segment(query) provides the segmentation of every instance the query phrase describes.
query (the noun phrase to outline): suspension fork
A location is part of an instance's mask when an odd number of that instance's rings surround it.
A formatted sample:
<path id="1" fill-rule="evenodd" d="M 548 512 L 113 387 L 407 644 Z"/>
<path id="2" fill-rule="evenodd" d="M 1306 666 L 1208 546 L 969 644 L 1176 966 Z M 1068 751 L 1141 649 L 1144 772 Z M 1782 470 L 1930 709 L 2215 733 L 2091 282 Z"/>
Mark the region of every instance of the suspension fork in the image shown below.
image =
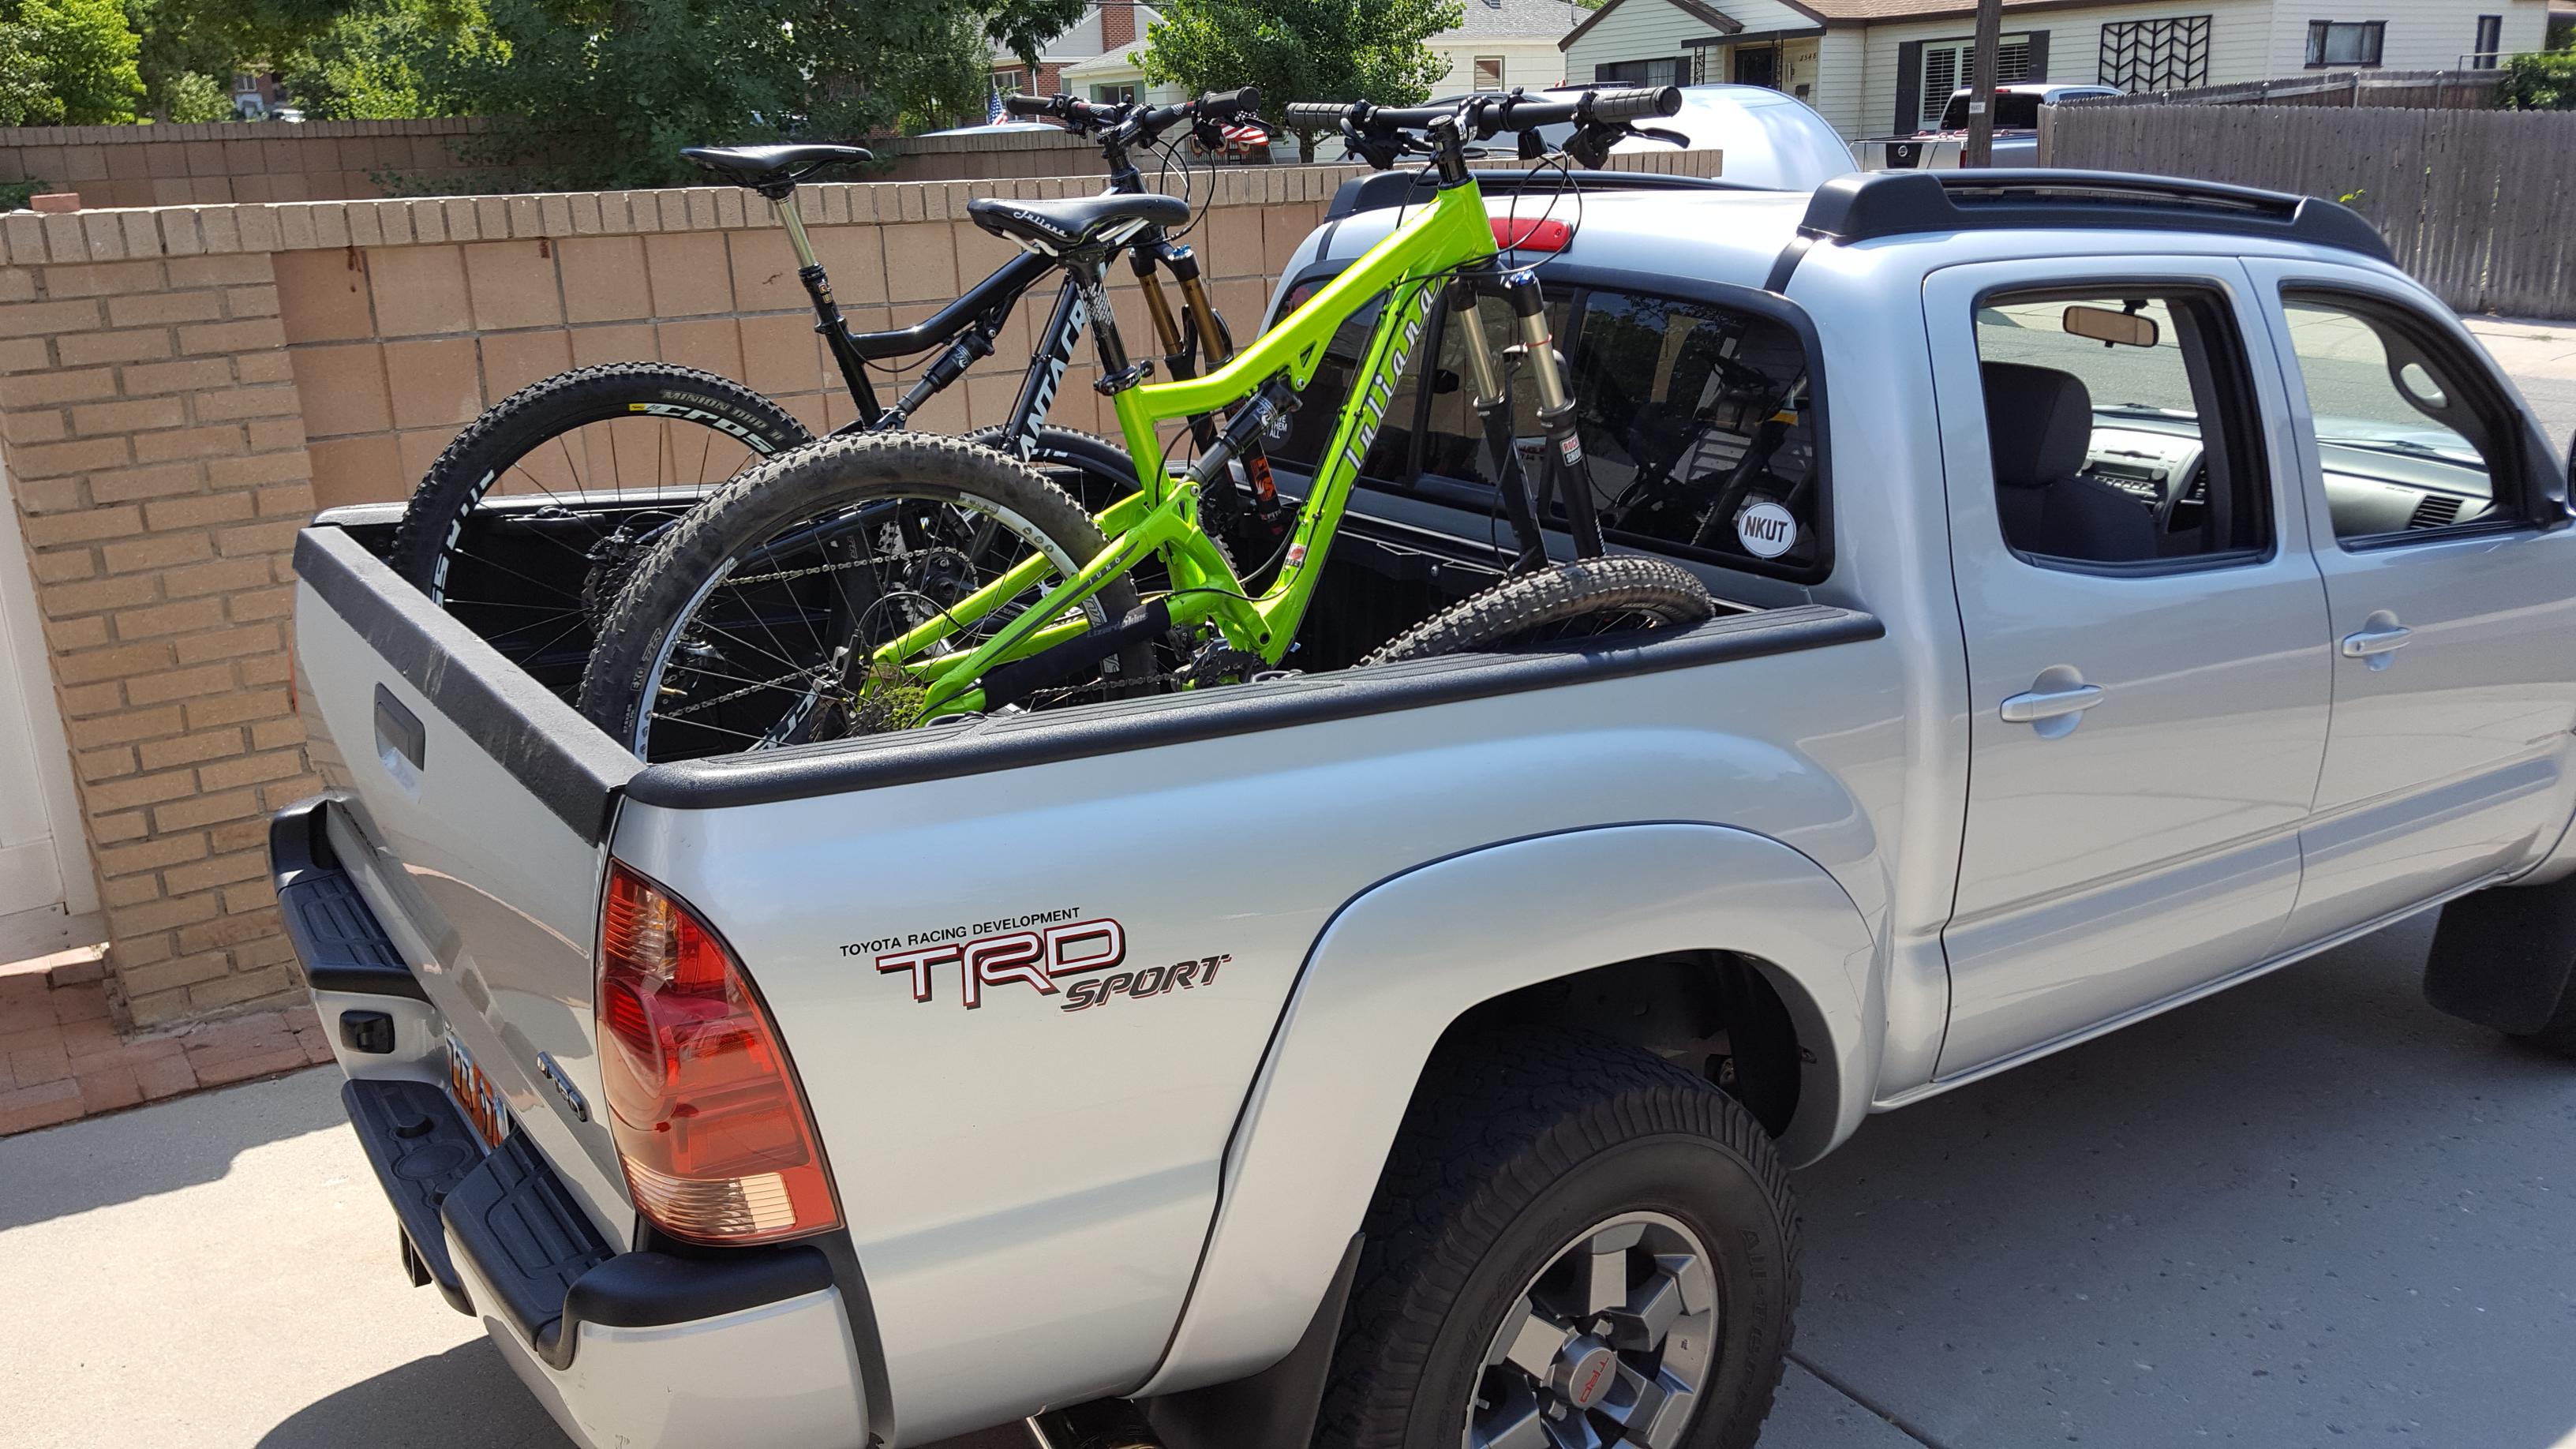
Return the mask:
<path id="1" fill-rule="evenodd" d="M 866 364 L 850 337 L 825 270 L 816 256 L 789 188 L 769 195 L 799 263 L 799 279 L 807 293 L 816 318 L 816 332 L 822 336 L 853 399 L 862 425 L 874 429 L 884 415 L 866 371 Z"/>
<path id="2" fill-rule="evenodd" d="M 1447 290 L 1452 324 L 1466 328 L 1462 352 L 1466 360 L 1472 407 L 1479 417 L 1489 455 L 1494 459 L 1498 489 L 1521 550 L 1508 569 L 1515 575 L 1545 563 L 1547 557 L 1543 532 L 1513 431 L 1511 396 L 1495 351 L 1490 344 L 1478 304 L 1481 295 L 1500 295 L 1500 270 L 1491 262 L 1462 272 Z"/>
<path id="3" fill-rule="evenodd" d="M 1578 557 L 1600 557 L 1606 549 L 1596 513 L 1588 463 L 1576 431 L 1575 406 L 1547 319 L 1541 288 L 1530 269 L 1518 269 L 1501 275 L 1494 284 L 1512 312 L 1515 342 L 1504 350 L 1529 372 L 1536 396 L 1535 417 L 1545 438 L 1541 465 L 1556 485 L 1554 491 L 1561 498 Z"/>

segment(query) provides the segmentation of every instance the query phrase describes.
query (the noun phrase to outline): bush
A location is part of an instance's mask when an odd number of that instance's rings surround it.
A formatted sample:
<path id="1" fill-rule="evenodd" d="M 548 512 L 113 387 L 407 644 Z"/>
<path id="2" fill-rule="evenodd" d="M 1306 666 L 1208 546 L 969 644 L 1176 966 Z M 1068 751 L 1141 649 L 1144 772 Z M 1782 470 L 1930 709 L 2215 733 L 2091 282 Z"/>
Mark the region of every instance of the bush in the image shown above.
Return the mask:
<path id="1" fill-rule="evenodd" d="M 2576 51 L 2561 50 L 2542 54 L 2527 53 L 2513 57 L 2507 64 L 2497 100 L 2500 107 L 2513 110 L 2576 110 Z"/>
<path id="2" fill-rule="evenodd" d="M 200 123 L 230 121 L 235 118 L 233 103 L 224 86 L 211 76 L 192 71 L 183 73 L 171 80 L 167 88 L 167 119 L 174 123 Z"/>

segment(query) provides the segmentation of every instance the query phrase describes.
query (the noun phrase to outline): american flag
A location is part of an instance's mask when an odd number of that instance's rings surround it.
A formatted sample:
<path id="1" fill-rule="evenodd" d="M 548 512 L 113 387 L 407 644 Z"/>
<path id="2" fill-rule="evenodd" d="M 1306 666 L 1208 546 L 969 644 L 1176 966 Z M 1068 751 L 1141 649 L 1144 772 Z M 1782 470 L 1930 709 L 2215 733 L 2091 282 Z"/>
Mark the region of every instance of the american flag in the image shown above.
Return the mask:
<path id="1" fill-rule="evenodd" d="M 1005 118 L 1005 109 L 1001 93 L 998 87 L 988 87 L 988 107 L 985 125 L 999 124 Z"/>
<path id="2" fill-rule="evenodd" d="M 1266 145 L 1270 139 L 1266 129 L 1256 123 L 1245 122 L 1221 126 L 1221 135 L 1228 145 L 1248 147 Z"/>

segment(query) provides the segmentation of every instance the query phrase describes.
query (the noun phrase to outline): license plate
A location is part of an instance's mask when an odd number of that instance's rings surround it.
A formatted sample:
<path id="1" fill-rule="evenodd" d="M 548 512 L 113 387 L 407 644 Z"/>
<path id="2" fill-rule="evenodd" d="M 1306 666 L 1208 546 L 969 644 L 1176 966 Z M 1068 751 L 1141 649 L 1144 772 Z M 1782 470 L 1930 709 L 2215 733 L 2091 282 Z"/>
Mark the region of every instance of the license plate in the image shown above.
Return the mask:
<path id="1" fill-rule="evenodd" d="M 509 1115 L 500 1095 L 458 1041 L 451 1035 L 446 1038 L 450 1091 L 464 1115 L 487 1147 L 496 1147 L 508 1132 Z"/>

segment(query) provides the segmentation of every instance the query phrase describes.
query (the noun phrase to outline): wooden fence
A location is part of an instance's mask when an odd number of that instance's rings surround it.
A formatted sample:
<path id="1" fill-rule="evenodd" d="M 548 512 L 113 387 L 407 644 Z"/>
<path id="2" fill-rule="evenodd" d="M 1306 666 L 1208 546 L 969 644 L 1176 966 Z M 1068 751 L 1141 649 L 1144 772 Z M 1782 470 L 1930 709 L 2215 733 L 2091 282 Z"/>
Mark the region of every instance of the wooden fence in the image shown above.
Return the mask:
<path id="1" fill-rule="evenodd" d="M 2576 317 L 2576 112 L 2457 111 L 2256 106 L 2085 106 L 2042 108 L 2041 164 L 2068 168 L 2140 172 L 2226 182 L 2345 200 L 2380 228 L 2398 264 L 2460 310 L 2555 318 Z"/>
<path id="2" fill-rule="evenodd" d="M 2229 106 L 2252 105 L 2453 110 L 2493 109 L 2503 72 L 2491 70 L 2368 71 L 2326 72 L 2205 87 L 2085 99 L 2066 104 L 2117 107 L 2182 105 Z"/>

